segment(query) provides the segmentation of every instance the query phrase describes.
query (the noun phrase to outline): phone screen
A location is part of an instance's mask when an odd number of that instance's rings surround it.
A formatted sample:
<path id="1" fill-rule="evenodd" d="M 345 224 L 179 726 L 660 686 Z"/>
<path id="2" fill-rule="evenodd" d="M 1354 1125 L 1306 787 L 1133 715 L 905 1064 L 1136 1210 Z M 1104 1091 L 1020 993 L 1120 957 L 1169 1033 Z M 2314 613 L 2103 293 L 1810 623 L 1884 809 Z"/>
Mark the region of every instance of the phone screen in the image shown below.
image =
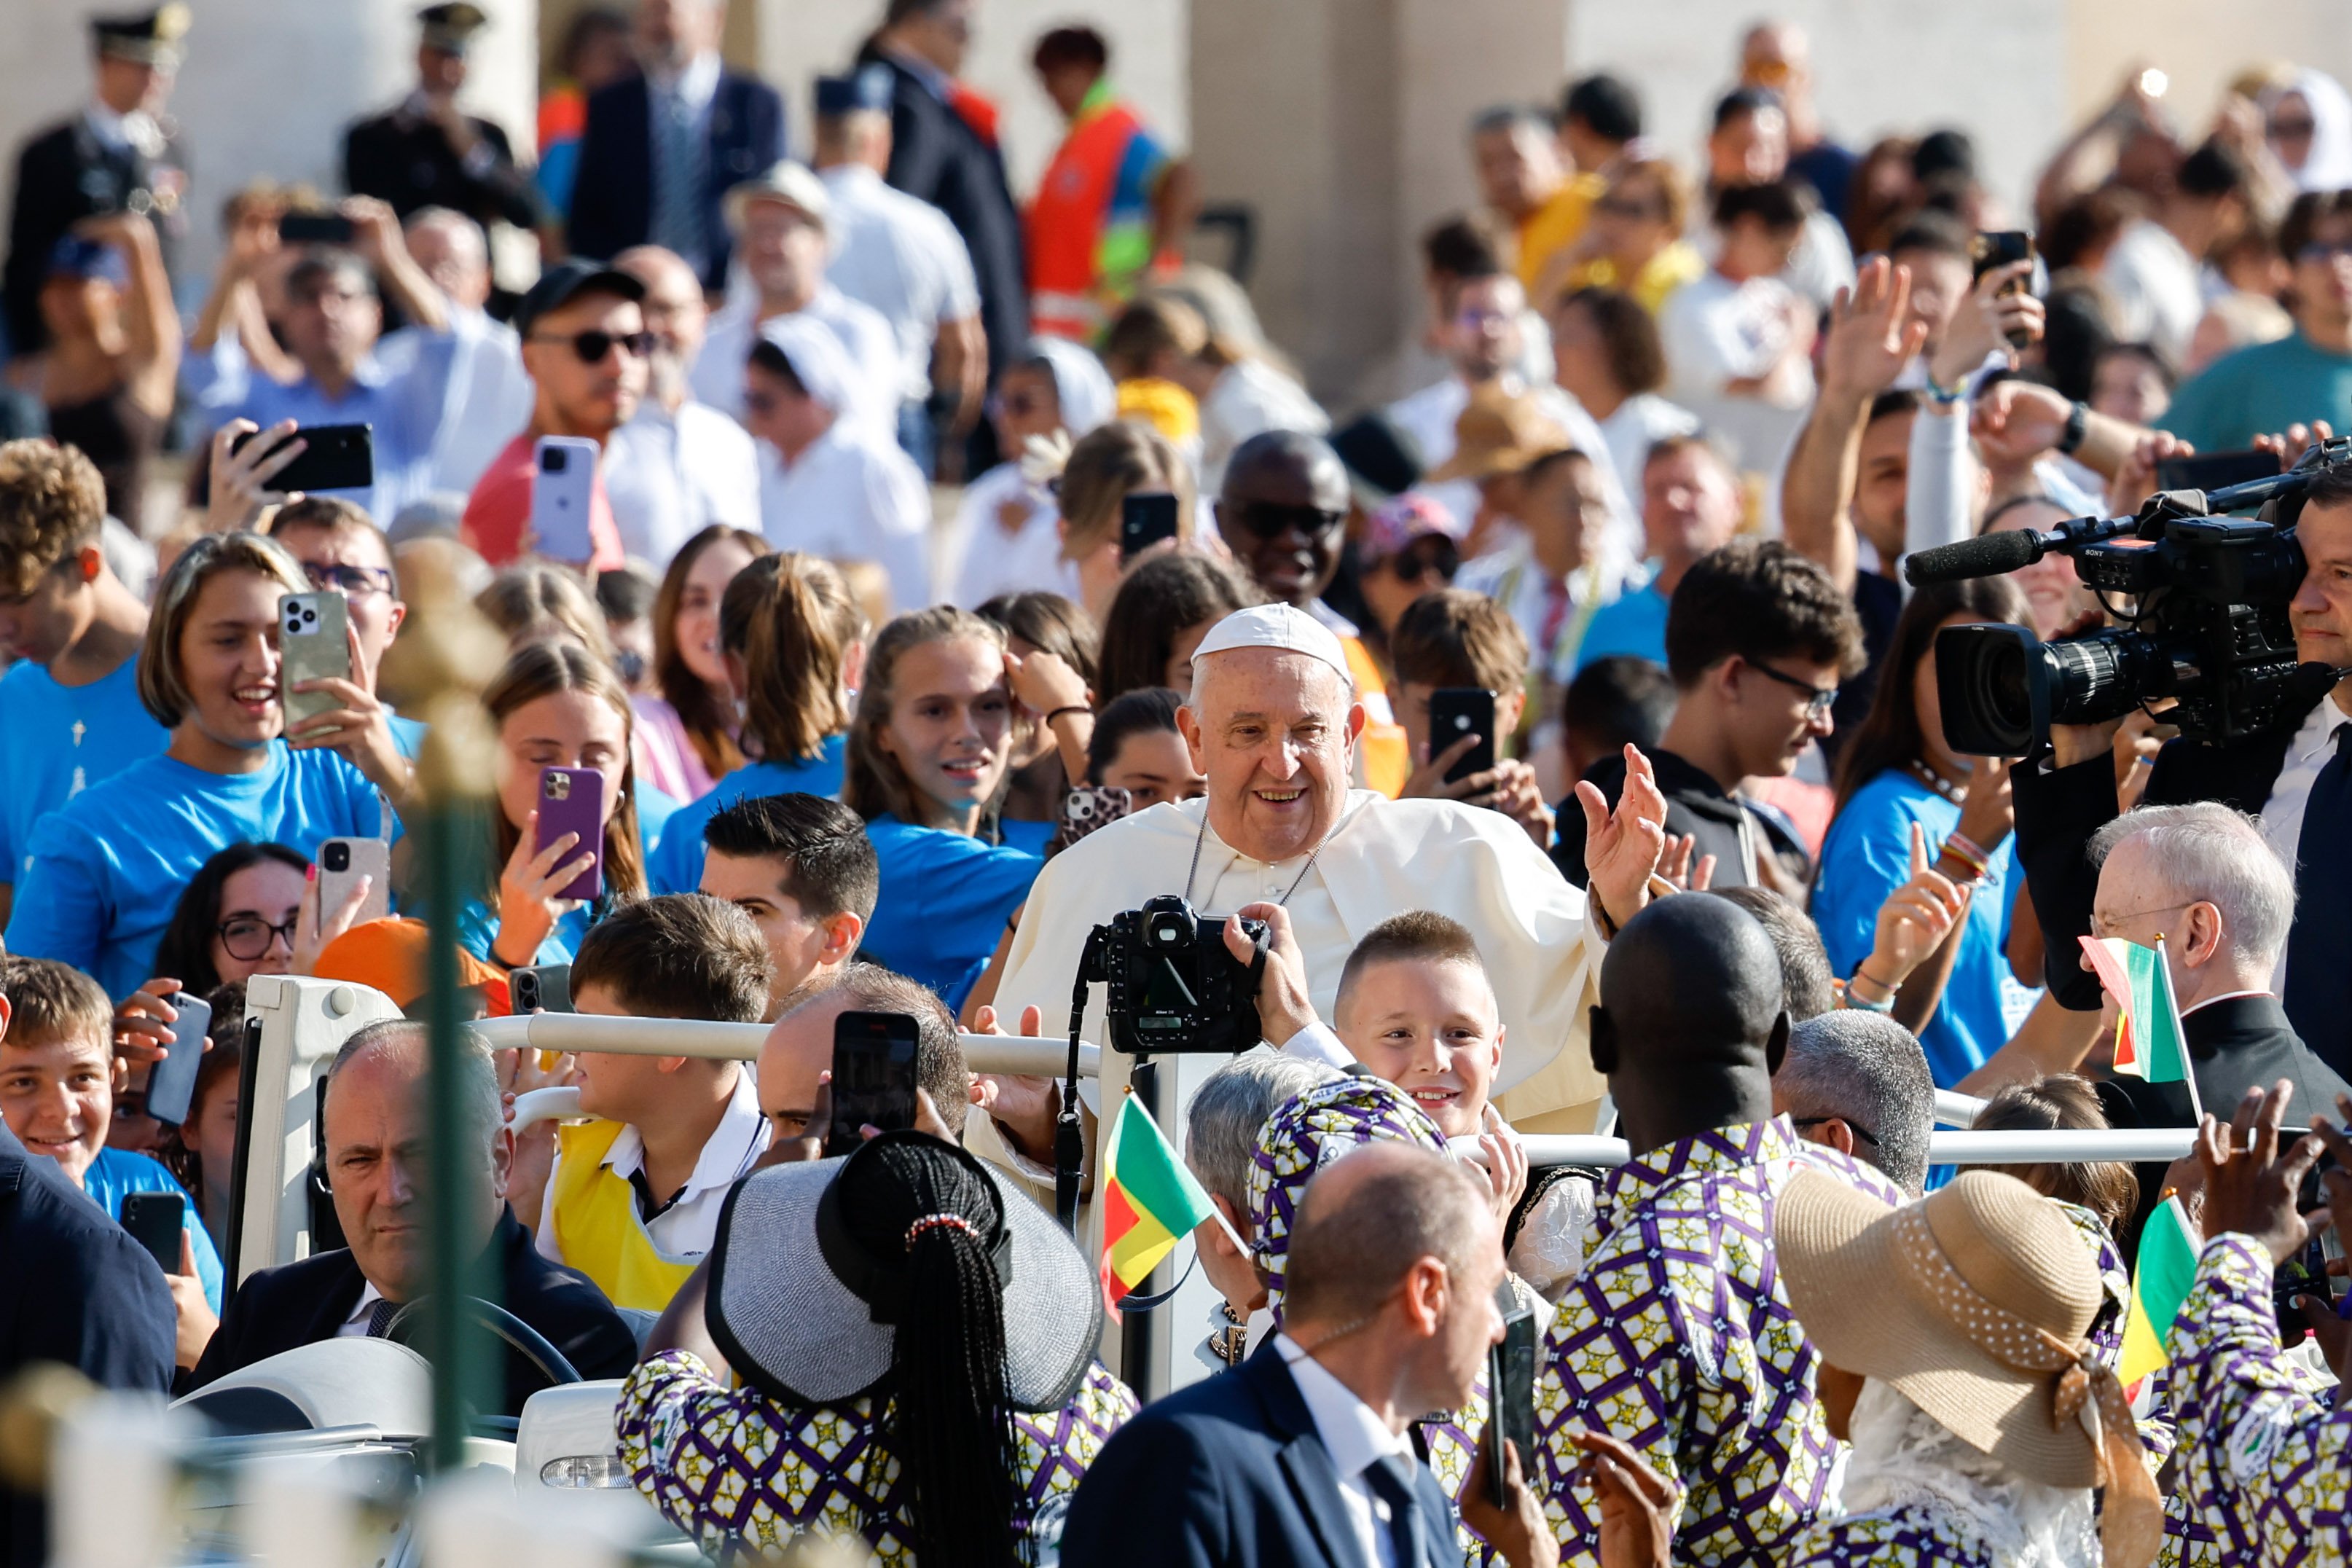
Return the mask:
<path id="1" fill-rule="evenodd" d="M 163 1059 L 154 1065 L 149 1075 L 146 1101 L 147 1114 L 173 1125 L 184 1125 L 191 1110 L 193 1092 L 213 1018 L 212 1008 L 204 999 L 178 993 L 171 999 L 177 1015 L 171 1026 L 176 1038 Z"/>
<path id="2" fill-rule="evenodd" d="M 1477 735 L 1478 741 L 1448 769 L 1444 781 L 1450 784 L 1493 769 L 1496 764 L 1496 703 L 1493 692 L 1481 689 L 1445 688 L 1432 692 L 1429 700 L 1429 753 L 1433 759 L 1466 735 Z"/>
<path id="3" fill-rule="evenodd" d="M 1131 561 L 1156 542 L 1179 536 L 1178 497 L 1166 492 L 1147 492 L 1127 495 L 1122 503 L 1121 531 L 1121 562 Z"/>
<path id="4" fill-rule="evenodd" d="M 919 1030 L 916 1019 L 907 1015 L 852 1011 L 840 1014 L 835 1020 L 830 1121 L 824 1151 L 828 1157 L 848 1154 L 863 1142 L 859 1129 L 866 1124 L 890 1131 L 913 1126 L 916 1110 L 915 1092 L 919 1080 Z"/>
<path id="5" fill-rule="evenodd" d="M 1486 1436 L 1488 1450 L 1491 1495 L 1497 1507 L 1508 1507 L 1506 1474 L 1497 1442 L 1507 1438 L 1517 1448 L 1523 1477 L 1532 1483 L 1535 1413 L 1536 1333 L 1534 1315 L 1520 1302 L 1508 1280 L 1497 1289 L 1497 1305 L 1505 1321 L 1505 1338 L 1490 1349 L 1488 1368 L 1490 1413 Z"/>
<path id="6" fill-rule="evenodd" d="M 152 1255 L 167 1276 L 181 1273 L 185 1201 L 178 1193 L 136 1192 L 125 1194 L 121 1204 L 120 1225 Z"/>

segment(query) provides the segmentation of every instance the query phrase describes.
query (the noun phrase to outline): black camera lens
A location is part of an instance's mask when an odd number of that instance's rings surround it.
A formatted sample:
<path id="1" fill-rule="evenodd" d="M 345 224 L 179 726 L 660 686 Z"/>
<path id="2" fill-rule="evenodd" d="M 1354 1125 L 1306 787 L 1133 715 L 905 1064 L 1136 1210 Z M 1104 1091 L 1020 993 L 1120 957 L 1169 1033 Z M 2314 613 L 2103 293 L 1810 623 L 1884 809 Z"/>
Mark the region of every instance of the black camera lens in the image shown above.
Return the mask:
<path id="1" fill-rule="evenodd" d="M 541 471 L 550 473 L 565 472 L 568 465 L 568 452 L 562 447 L 550 447 L 541 453 Z"/>
<path id="2" fill-rule="evenodd" d="M 321 856 L 321 865 L 327 870 L 333 872 L 343 872 L 349 869 L 351 862 L 350 846 L 337 842 L 330 842 L 323 847 Z"/>

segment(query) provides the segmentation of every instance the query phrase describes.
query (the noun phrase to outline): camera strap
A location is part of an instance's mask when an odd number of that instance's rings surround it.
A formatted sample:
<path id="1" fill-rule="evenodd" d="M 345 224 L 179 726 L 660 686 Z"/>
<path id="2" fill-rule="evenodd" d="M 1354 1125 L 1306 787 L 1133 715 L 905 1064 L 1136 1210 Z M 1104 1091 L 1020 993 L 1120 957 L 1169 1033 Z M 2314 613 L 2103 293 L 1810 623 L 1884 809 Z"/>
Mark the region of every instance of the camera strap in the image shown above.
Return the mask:
<path id="1" fill-rule="evenodd" d="M 1069 1016 L 1068 1052 L 1055 1139 L 1055 1212 L 1058 1224 L 1075 1238 L 1084 1152 L 1081 1102 L 1078 1092 L 1081 1035 L 1089 984 L 1102 964 L 1102 933 L 1098 928 L 1087 940 L 1076 973 Z"/>

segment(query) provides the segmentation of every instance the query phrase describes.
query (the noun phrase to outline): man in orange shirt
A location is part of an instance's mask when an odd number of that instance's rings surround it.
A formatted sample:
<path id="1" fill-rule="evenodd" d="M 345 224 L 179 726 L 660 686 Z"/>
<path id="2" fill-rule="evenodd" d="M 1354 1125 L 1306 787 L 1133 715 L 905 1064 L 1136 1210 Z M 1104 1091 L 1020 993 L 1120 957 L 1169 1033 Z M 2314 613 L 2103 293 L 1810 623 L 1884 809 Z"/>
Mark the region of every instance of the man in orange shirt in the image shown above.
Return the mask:
<path id="1" fill-rule="evenodd" d="M 502 566 L 534 549 L 530 529 L 536 442 L 542 437 L 581 437 L 603 445 L 633 416 L 646 390 L 651 338 L 640 310 L 645 286 L 631 275 L 585 261 L 570 260 L 548 268 L 519 305 L 512 322 L 522 340 L 522 359 L 536 389 L 531 423 L 508 444 L 477 483 L 464 511 L 460 538 L 491 564 Z M 600 475 L 593 488 L 590 521 L 591 558 L 582 564 L 594 571 L 617 569 L 626 558 Z"/>

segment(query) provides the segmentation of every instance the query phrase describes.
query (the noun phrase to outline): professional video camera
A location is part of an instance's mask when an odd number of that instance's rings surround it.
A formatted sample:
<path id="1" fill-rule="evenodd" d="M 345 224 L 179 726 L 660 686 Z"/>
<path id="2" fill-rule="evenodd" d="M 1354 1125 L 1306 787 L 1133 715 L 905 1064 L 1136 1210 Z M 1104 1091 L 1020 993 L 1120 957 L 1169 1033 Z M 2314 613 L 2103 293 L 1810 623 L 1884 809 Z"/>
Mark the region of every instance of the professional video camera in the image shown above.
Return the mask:
<path id="1" fill-rule="evenodd" d="M 2045 645 L 2022 626 L 1990 626 L 1948 628 L 1938 634 L 1935 656 L 1947 742 L 1962 753 L 2021 757 L 2045 744 L 2051 725 L 2101 723 L 2165 698 L 2176 700 L 2165 717 L 2190 739 L 2212 745 L 2239 741 L 2301 712 L 2334 686 L 2341 672 L 2325 664 L 2298 665 L 2288 607 L 2305 575 L 2305 560 L 2293 529 L 2310 480 L 2322 471 L 2352 462 L 2352 437 L 2316 446 L 2286 473 L 2210 491 L 2172 490 L 2155 494 L 2130 518 L 2071 520 L 2052 531 L 2003 531 L 1916 553 L 1905 565 L 1914 586 L 2018 571 L 2052 553 L 2071 555 L 2081 579 L 2122 624 Z M 2221 515 L 2259 505 L 2253 520 Z M 2127 612 L 2110 595 L 2129 595 Z"/>

